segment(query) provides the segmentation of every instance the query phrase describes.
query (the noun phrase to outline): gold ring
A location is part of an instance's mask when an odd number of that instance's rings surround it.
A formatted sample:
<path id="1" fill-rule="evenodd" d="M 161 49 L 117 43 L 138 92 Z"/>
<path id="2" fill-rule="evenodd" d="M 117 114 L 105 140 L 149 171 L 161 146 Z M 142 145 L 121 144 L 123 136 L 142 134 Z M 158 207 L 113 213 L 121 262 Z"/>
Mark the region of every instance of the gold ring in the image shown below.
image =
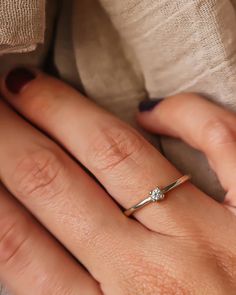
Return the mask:
<path id="1" fill-rule="evenodd" d="M 165 197 L 166 193 L 167 193 L 181 185 L 191 179 L 191 176 L 189 175 L 185 175 L 169 185 L 161 189 L 162 188 L 157 187 L 151 191 L 150 190 L 149 196 L 140 202 L 128 209 L 124 211 L 124 214 L 129 217 L 130 216 L 136 212 L 138 210 L 151 203 L 156 203 L 162 201 Z"/>

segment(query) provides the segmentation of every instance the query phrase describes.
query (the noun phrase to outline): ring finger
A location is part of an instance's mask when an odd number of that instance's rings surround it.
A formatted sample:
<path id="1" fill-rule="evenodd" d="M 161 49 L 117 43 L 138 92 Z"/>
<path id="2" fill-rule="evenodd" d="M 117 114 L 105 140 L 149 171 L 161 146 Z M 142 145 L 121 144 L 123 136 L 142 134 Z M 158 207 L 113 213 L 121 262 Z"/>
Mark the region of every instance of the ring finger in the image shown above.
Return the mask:
<path id="1" fill-rule="evenodd" d="M 56 139 L 96 176 L 110 194 L 124 207 L 128 208 L 144 198 L 150 190 L 158 186 L 166 186 L 182 175 L 159 153 L 134 130 L 77 93 L 76 91 L 59 81 L 38 72 L 36 78 L 15 93 L 10 93 L 3 80 L 2 91 L 8 101 L 25 116 Z M 150 205 L 136 213 L 136 218 L 150 229 L 167 234 L 181 234 L 192 220 L 201 220 L 203 226 L 206 217 L 203 202 L 208 203 L 213 201 L 206 198 L 204 194 L 189 183 L 169 193 L 168 205 L 165 201 L 156 206 Z M 161 223 L 156 221 L 161 219 Z"/>

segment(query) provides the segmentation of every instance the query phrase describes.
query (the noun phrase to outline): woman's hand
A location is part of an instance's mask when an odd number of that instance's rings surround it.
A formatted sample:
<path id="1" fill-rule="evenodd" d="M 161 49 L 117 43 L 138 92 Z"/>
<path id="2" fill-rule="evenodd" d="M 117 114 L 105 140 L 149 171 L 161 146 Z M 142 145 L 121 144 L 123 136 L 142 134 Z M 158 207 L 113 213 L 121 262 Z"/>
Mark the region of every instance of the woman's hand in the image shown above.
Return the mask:
<path id="1" fill-rule="evenodd" d="M 7 102 L 28 120 L 49 135 L 46 136 L 28 123 L 1 101 L 0 106 L 0 176 L 3 183 L 14 197 L 10 197 L 8 192 L 3 187 L 0 192 L 0 278 L 17 294 L 46 294 L 133 295 L 168 294 L 235 294 L 236 286 L 236 217 L 227 209 L 214 201 L 189 183 L 185 184 L 168 194 L 168 198 L 157 205 L 152 204 L 137 212 L 134 219 L 125 217 L 118 205 L 128 208 L 144 198 L 150 190 L 157 186 L 164 186 L 182 176 L 161 154 L 130 127 L 100 108 L 68 86 L 57 80 L 38 72 L 35 77 L 19 69 L 3 80 L 1 90 Z M 223 122 L 236 122 L 236 116 L 222 109 L 226 121 L 219 120 L 220 109 L 194 95 L 184 95 L 179 98 L 176 114 L 172 106 L 169 115 L 168 111 L 170 105 L 176 104 L 176 97 L 169 98 L 157 107 L 153 113 L 139 115 L 139 120 L 149 126 L 156 120 L 160 126 L 159 131 L 165 131 L 183 138 L 204 150 L 202 140 L 207 133 L 208 143 L 207 154 L 224 183 L 232 183 L 225 188 L 233 190 L 232 179 L 229 170 L 233 174 L 236 165 L 233 152 L 235 131 Z M 205 126 L 196 124 L 196 119 L 192 118 L 193 123 L 183 124 L 184 119 L 180 110 L 191 113 L 190 102 L 185 106 L 186 98 L 198 105 L 199 116 L 203 111 Z M 217 162 L 217 154 L 224 143 L 231 154 L 220 154 L 226 166 Z M 106 190 L 102 189 L 96 180 L 85 172 L 78 162 L 87 168 L 96 178 Z M 171 115 L 175 129 L 171 129 L 167 122 Z M 197 137 L 190 136 L 195 133 L 194 126 L 197 126 Z M 19 203 L 23 204 L 26 210 Z"/>

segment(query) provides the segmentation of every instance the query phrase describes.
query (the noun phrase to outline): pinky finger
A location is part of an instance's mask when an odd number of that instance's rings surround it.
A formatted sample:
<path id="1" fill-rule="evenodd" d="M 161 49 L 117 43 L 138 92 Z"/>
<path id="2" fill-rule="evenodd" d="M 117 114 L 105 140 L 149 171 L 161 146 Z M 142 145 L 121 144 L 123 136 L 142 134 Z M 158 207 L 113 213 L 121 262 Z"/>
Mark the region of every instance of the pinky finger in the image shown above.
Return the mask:
<path id="1" fill-rule="evenodd" d="M 74 294 L 95 295 L 101 295 L 100 288 L 93 278 L 82 268 L 77 263 L 49 234 L 20 206 L 0 184 L 0 280 L 14 294 L 24 295 L 59 294 L 76 295 Z"/>

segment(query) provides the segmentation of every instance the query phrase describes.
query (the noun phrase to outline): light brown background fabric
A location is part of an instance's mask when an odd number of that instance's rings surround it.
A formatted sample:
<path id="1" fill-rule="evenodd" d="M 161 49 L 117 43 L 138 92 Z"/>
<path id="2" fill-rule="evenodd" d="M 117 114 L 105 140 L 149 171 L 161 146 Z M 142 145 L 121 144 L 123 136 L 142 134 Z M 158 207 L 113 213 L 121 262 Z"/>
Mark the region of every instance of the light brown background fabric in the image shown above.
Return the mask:
<path id="1" fill-rule="evenodd" d="M 98 103 L 111 111 L 137 128 L 134 117 L 139 101 L 147 97 L 153 98 L 162 97 L 184 91 L 191 91 L 200 93 L 212 100 L 236 111 L 236 0 L 84 0 L 70 0 L 64 2 L 58 26 L 55 43 L 55 61 L 62 78 L 81 89 L 81 85 L 89 96 Z M 210 169 L 204 156 L 179 141 L 172 139 L 152 137 L 152 141 L 159 149 L 160 143 L 166 156 L 182 171 L 193 175 L 193 182 L 217 199 L 222 199 L 224 194 L 214 174 Z M 12 61 L 12 54 L 5 61 L 6 66 Z"/>

